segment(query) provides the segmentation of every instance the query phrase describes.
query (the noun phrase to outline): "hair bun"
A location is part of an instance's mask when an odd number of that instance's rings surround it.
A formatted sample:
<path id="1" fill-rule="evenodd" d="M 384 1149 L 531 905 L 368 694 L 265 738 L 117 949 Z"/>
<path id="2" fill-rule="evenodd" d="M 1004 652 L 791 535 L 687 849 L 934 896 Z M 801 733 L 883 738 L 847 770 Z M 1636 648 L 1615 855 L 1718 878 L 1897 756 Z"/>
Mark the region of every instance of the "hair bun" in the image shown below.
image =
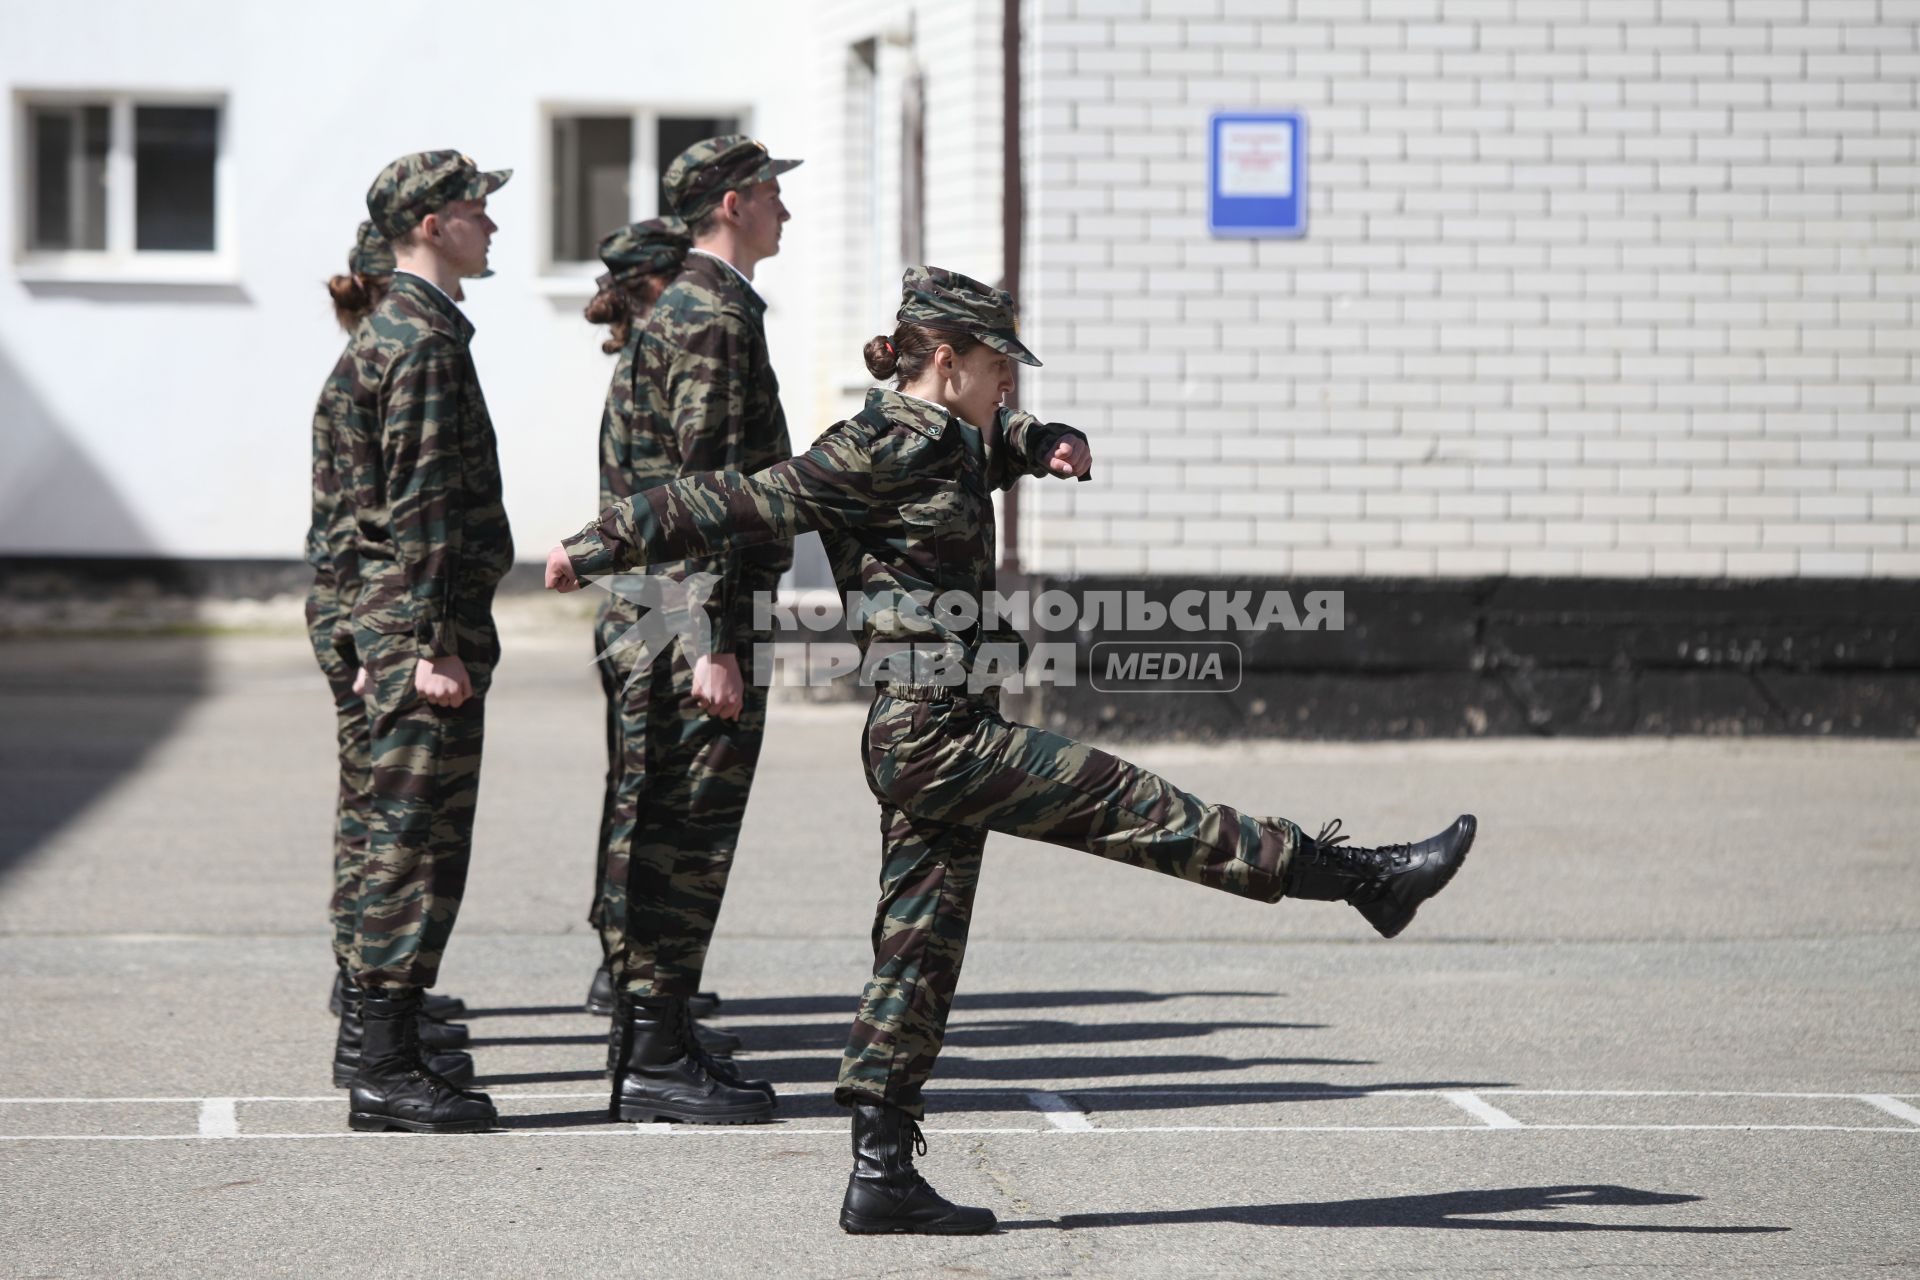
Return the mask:
<path id="1" fill-rule="evenodd" d="M 894 376 L 898 363 L 898 354 L 889 338 L 882 335 L 870 339 L 864 347 L 865 363 L 871 375 L 876 379 L 884 379 Z"/>

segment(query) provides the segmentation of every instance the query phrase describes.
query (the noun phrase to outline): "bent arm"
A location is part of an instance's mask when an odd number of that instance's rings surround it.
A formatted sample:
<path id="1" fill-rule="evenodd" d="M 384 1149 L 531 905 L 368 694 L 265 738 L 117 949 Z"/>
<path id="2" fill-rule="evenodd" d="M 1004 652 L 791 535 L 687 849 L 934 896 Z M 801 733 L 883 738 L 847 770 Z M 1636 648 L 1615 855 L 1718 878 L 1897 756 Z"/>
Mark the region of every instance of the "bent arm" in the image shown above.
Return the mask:
<path id="1" fill-rule="evenodd" d="M 1002 408 L 996 415 L 995 429 L 998 445 L 992 471 L 992 480 L 996 488 L 1008 489 L 1023 475 L 1044 477 L 1050 474 L 1049 461 L 1061 440 L 1071 437 L 1087 438 L 1084 433 L 1073 427 L 1057 423 L 1043 423 L 1031 414 Z M 1084 481 L 1091 478 L 1091 469 L 1079 478 Z"/>
<path id="2" fill-rule="evenodd" d="M 597 576 L 649 564 L 716 555 L 725 551 L 823 529 L 852 527 L 866 522 L 873 502 L 869 442 L 856 423 L 839 423 L 805 454 L 749 475 L 727 470 L 687 476 L 666 485 L 651 488 L 613 505 L 578 534 L 562 543 L 577 578 Z"/>

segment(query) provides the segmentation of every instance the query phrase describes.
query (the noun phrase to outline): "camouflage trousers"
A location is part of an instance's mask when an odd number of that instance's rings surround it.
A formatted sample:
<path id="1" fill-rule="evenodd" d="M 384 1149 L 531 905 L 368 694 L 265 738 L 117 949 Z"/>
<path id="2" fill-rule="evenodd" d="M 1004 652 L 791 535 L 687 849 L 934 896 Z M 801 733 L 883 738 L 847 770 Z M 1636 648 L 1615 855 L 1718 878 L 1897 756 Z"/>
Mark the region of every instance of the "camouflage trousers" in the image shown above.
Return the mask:
<path id="1" fill-rule="evenodd" d="M 432 987 L 463 897 L 467 875 L 480 770 L 486 690 L 493 663 L 468 663 L 475 694 L 458 708 L 433 706 L 418 695 L 413 682 L 419 649 L 412 634 L 382 635 L 361 627 L 355 638 L 369 675 L 370 816 L 367 855 L 357 903 L 352 969 L 357 983 L 369 989 Z"/>
<path id="2" fill-rule="evenodd" d="M 328 908 L 336 962 L 348 964 L 353 948 L 360 883 L 366 855 L 371 808 L 370 781 L 371 768 L 366 703 L 352 688 L 360 662 L 330 587 L 318 581 L 309 596 L 306 614 L 310 641 L 320 667 L 329 684 L 336 711 L 336 731 L 339 774 L 333 841 L 333 886 Z"/>
<path id="3" fill-rule="evenodd" d="M 1301 832 L 1285 819 L 1258 819 L 1202 801 L 1147 770 L 1059 735 L 1003 720 L 989 700 L 910 701 L 882 693 L 869 713 L 864 748 L 867 782 L 881 805 L 882 864 L 879 901 L 872 936 L 874 963 L 845 1051 L 835 1096 L 841 1103 L 881 1099 L 919 1118 L 923 1113 L 921 1091 L 934 1069 L 960 973 L 986 836 L 989 830 L 1065 846 L 1261 901 L 1278 901 Z"/>
<path id="4" fill-rule="evenodd" d="M 689 995 L 698 990 L 707 951 L 718 919 L 763 739 L 768 689 L 754 682 L 749 655 L 740 656 L 745 685 L 741 715 L 732 722 L 708 715 L 692 699 L 692 671 L 678 647 L 657 659 L 629 685 L 637 649 L 604 652 L 627 624 L 604 615 L 596 629 L 603 686 L 607 695 L 609 765 L 603 807 L 595 895 L 589 919 L 599 931 L 615 988 L 640 997 Z"/>

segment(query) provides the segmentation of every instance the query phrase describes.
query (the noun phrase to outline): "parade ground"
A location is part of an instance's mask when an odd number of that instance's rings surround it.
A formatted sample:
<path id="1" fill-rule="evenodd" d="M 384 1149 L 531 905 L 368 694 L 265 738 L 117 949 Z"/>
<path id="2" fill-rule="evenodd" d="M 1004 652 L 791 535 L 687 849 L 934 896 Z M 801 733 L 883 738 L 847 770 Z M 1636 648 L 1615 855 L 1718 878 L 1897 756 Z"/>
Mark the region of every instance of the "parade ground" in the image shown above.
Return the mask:
<path id="1" fill-rule="evenodd" d="M 331 1088 L 326 920 L 333 771 L 332 709 L 297 624 L 132 638 L 22 638 L 0 643 L 0 1274 L 23 1277 L 187 1275 L 722 1276 L 1894 1276 L 1920 1273 L 1920 743 L 1823 740 L 1516 740 L 1359 744 L 1125 744 L 1119 750 L 1205 796 L 1316 828 L 1335 816 L 1363 844 L 1423 836 L 1472 811 L 1481 835 L 1460 876 L 1397 941 L 1381 941 L 1350 908 L 1302 901 L 1264 907 L 1084 855 L 994 836 L 950 1037 L 930 1091 L 922 1172 L 953 1201 L 991 1207 L 1003 1229 L 970 1239 L 847 1237 L 835 1221 L 851 1157 L 831 1081 L 866 969 L 878 857 L 876 809 L 859 772 L 860 706 L 778 699 L 707 981 L 725 997 L 717 1025 L 742 1037 L 741 1066 L 781 1090 L 777 1123 L 729 1129 L 611 1123 L 605 1117 L 605 1022 L 579 1008 L 599 950 L 585 922 L 604 762 L 602 704 L 584 624 L 531 606 L 511 623 L 491 706 L 472 877 L 439 987 L 468 1001 L 477 1069 L 506 1127 L 467 1138 L 349 1134 L 343 1092 Z"/>

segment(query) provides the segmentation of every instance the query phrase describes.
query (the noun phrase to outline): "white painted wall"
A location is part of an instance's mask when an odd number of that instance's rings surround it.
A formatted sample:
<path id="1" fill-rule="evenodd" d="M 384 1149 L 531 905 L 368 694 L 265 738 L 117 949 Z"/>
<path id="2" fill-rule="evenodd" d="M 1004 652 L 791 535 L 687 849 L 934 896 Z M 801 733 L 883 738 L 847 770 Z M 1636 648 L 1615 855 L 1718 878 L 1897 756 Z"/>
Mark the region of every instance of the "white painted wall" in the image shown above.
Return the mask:
<path id="1" fill-rule="evenodd" d="M 1028 406 L 1095 434 L 1100 483 L 1031 485 L 1024 528 L 1027 565 L 1050 572 L 1920 576 L 1920 41 L 1920 0 L 1029 0 L 1027 334 L 1048 367 L 1024 386 Z M 28 287 L 10 270 L 0 285 L 0 551 L 295 556 L 305 522 L 307 426 L 313 397 L 339 346 L 320 284 L 342 259 L 372 173 L 400 151 L 451 144 L 522 173 L 496 198 L 498 278 L 473 287 L 476 356 L 501 435 L 510 513 L 527 559 L 592 514 L 593 438 L 610 363 L 577 313 L 585 291 L 556 294 L 540 282 L 542 103 L 748 103 L 758 136 L 809 163 L 785 179 L 796 222 L 760 278 L 796 449 L 860 401 L 864 339 L 889 327 L 898 276 L 899 85 L 915 64 L 929 74 L 926 259 L 992 281 L 1000 272 L 999 0 L 735 4 L 717 34 L 684 9 L 570 1 L 540 11 L 493 0 L 448 11 L 357 3 L 322 10 L 215 0 L 189 8 L 87 0 L 87 22 L 41 8 L 9 13 L 0 77 L 9 88 L 214 89 L 228 94 L 237 194 L 238 296 Z M 1310 112 L 1311 234 L 1297 243 L 1213 240 L 1204 229 L 1205 123 L 1212 108 L 1295 106 Z M 411 97 L 424 63 L 360 57 L 374 32 L 392 49 L 431 44 L 467 87 Z M 849 46 L 881 39 L 873 128 L 859 130 L 849 99 Z"/>
<path id="2" fill-rule="evenodd" d="M 776 153 L 806 156 L 815 135 L 805 12 L 774 0 L 735 0 L 717 31 L 699 8 L 576 0 L 534 8 L 501 0 L 447 6 L 374 4 L 270 5 L 231 0 L 155 5 L 128 0 L 89 0 L 78 6 L 9 6 L 0 47 L 0 83 L 13 93 L 37 89 L 215 90 L 227 94 L 235 220 L 236 287 L 223 291 L 23 284 L 10 251 L 19 239 L 13 200 L 0 210 L 0 416 L 0 554 L 56 553 L 298 557 L 306 524 L 308 435 L 314 398 L 340 347 L 323 283 L 343 262 L 372 177 L 404 151 L 452 146 L 517 175 L 494 199 L 496 279 L 472 284 L 467 311 L 479 329 L 473 348 L 500 439 L 507 503 L 521 558 L 532 559 L 595 513 L 595 433 L 612 361 L 579 313 L 591 286 L 555 292 L 541 283 L 543 104 L 747 103 L 753 129 Z M 791 388 L 807 388 L 815 364 L 810 218 L 828 190 L 806 166 L 784 179 L 795 218 L 782 253 L 760 269 L 772 351 Z M 0 166 L 12 188 L 20 138 L 12 124 L 0 138 Z M 787 392 L 797 442 L 811 438 L 805 396 Z"/>

